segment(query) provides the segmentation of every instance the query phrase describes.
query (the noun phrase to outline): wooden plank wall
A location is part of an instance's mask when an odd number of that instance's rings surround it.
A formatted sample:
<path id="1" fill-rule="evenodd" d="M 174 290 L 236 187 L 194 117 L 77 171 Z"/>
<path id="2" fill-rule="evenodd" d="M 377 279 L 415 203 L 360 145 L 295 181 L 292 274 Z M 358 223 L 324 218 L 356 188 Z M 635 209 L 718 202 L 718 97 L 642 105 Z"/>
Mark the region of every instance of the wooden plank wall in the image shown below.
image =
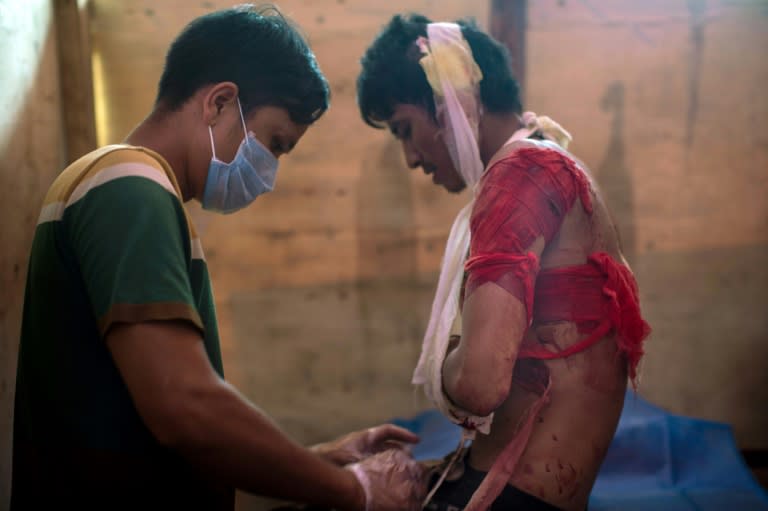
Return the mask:
<path id="1" fill-rule="evenodd" d="M 768 69 L 760 51 L 768 41 L 766 4 L 753 1 L 541 1 L 528 4 L 527 105 L 533 110 L 553 116 L 575 135 L 574 150 L 595 172 L 618 221 L 629 256 L 641 283 L 643 306 L 656 331 L 649 344 L 640 393 L 676 412 L 731 422 L 743 447 L 768 447 L 766 314 L 768 225 L 766 191 L 768 102 L 762 92 Z M 275 190 L 247 210 L 230 217 L 208 215 L 193 207 L 212 271 L 221 318 L 228 377 L 302 440 L 308 441 L 391 416 L 414 413 L 422 405 L 407 383 L 418 352 L 443 243 L 453 217 L 465 198 L 443 194 L 417 172 L 408 172 L 390 135 L 364 127 L 353 102 L 359 56 L 380 26 L 395 12 L 421 11 L 441 20 L 471 14 L 488 26 L 489 1 L 424 1 L 285 0 L 279 5 L 303 26 L 333 87 L 333 107 L 282 165 Z M 102 137 L 107 141 L 119 141 L 151 106 L 165 48 L 186 21 L 225 2 L 135 1 L 130 4 L 95 0 L 91 26 L 107 104 Z"/>
<path id="2" fill-rule="evenodd" d="M 554 116 L 574 134 L 573 150 L 591 166 L 607 196 L 639 280 L 644 309 L 655 331 L 648 345 L 640 393 L 677 413 L 730 422 L 742 447 L 768 448 L 768 313 L 768 200 L 768 96 L 764 93 L 768 68 L 763 49 L 768 48 L 768 4 L 758 1 L 547 1 L 531 3 L 528 45 L 528 103 L 534 110 Z"/>

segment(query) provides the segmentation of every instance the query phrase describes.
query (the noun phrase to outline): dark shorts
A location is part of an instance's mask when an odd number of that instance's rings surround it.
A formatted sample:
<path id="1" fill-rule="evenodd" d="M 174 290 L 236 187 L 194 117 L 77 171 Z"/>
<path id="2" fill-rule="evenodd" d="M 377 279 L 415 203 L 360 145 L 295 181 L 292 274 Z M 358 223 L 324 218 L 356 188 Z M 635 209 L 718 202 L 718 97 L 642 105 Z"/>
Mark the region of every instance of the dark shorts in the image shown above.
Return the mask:
<path id="1" fill-rule="evenodd" d="M 459 479 L 452 481 L 447 480 L 443 482 L 425 509 L 429 511 L 461 511 L 468 503 L 474 492 L 479 486 L 487 473 L 474 469 L 465 463 L 463 473 Z M 507 485 L 491 506 L 490 511 L 560 511 L 560 509 L 512 486 Z M 439 477 L 435 474 L 433 484 Z"/>

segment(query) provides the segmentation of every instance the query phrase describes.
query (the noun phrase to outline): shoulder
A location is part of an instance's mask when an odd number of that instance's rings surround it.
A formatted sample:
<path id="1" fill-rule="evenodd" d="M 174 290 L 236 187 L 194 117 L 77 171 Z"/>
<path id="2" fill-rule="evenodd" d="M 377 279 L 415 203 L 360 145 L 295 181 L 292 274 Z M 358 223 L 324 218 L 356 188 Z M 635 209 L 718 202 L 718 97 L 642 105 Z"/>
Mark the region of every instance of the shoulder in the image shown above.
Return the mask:
<path id="1" fill-rule="evenodd" d="M 504 153 L 496 156 L 481 179 L 477 194 L 478 204 L 495 208 L 501 198 L 526 202 L 530 208 L 535 205 L 550 204 L 561 213 L 570 209 L 576 198 L 580 198 L 587 213 L 592 213 L 592 189 L 590 179 L 580 163 L 568 152 L 551 142 L 527 139 L 509 144 Z"/>
<path id="2" fill-rule="evenodd" d="M 519 177 L 521 172 L 528 173 L 543 170 L 557 171 L 565 165 L 575 164 L 568 154 L 557 146 L 548 142 L 529 139 L 525 139 L 512 142 L 504 146 L 492 159 L 481 180 L 481 187 L 494 186 L 510 187 Z"/>
<path id="3" fill-rule="evenodd" d="M 91 153 L 83 163 L 76 162 L 72 167 L 77 175 L 73 177 L 63 200 L 66 208 L 88 199 L 105 199 L 116 208 L 121 204 L 130 206 L 132 201 L 140 199 L 142 206 L 148 206 L 154 202 L 166 204 L 181 203 L 181 197 L 172 172 L 162 158 L 146 149 L 129 146 L 111 146 L 108 150 Z"/>
<path id="4" fill-rule="evenodd" d="M 106 233 L 112 229 L 125 231 L 155 224 L 153 229 L 160 225 L 171 226 L 185 223 L 186 214 L 172 173 L 164 160 L 147 150 L 130 146 L 107 146 L 85 156 L 65 170 L 66 177 L 56 183 L 58 197 L 53 201 L 49 198 L 45 207 L 55 211 L 58 218 L 48 218 L 52 220 L 61 219 L 76 233 L 93 230 Z"/>
<path id="5" fill-rule="evenodd" d="M 152 182 L 176 197 L 181 197 L 173 175 L 169 166 L 161 156 L 147 149 L 124 145 L 113 145 L 100 148 L 85 155 L 70 165 L 62 172 L 49 189 L 45 199 L 45 204 L 58 203 L 69 206 L 83 198 L 89 193 L 110 182 L 125 177 L 134 177 Z"/>
<path id="6" fill-rule="evenodd" d="M 103 204 L 118 207 L 121 202 L 134 200 L 137 193 L 143 193 L 144 198 L 157 197 L 166 203 L 181 202 L 180 194 L 170 167 L 161 156 L 147 149 L 123 145 L 112 145 L 100 148 L 83 156 L 68 166 L 57 178 L 49 188 L 43 202 L 38 223 L 61 220 L 66 210 L 83 203 L 83 199 L 98 197 Z M 117 182 L 121 186 L 113 186 Z M 134 179 L 119 179 L 129 177 Z"/>

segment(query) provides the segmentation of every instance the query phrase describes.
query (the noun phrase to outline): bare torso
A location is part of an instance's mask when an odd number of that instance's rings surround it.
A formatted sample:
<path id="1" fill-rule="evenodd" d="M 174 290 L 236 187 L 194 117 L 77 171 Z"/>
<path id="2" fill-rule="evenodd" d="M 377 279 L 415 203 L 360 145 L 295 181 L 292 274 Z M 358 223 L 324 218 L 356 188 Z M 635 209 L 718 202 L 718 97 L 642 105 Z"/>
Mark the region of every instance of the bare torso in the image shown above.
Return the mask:
<path id="1" fill-rule="evenodd" d="M 627 381 L 627 368 L 623 357 L 618 356 L 616 343 L 609 336 L 584 351 L 563 359 L 517 361 L 515 372 L 529 371 L 534 364 L 544 364 L 549 370 L 552 382 L 549 405 L 544 408 L 510 482 L 514 486 L 558 507 L 570 511 L 581 511 L 586 508 L 588 497 L 617 425 L 623 404 Z M 618 236 L 591 175 L 593 214 L 587 214 L 578 200 L 567 214 L 557 235 L 544 249 L 541 259 L 541 269 L 586 264 L 588 255 L 597 251 L 606 252 L 619 262 L 626 263 L 620 251 Z M 509 396 L 496 412 L 490 435 L 478 435 L 471 449 L 469 463 L 474 468 L 487 472 L 498 455 L 510 441 L 521 418 L 539 396 L 513 383 Z M 525 335 L 542 344 L 554 344 L 562 350 L 586 336 L 578 331 L 574 323 L 564 321 L 545 324 L 534 323 Z M 525 141 L 519 144 L 542 144 L 541 142 Z"/>

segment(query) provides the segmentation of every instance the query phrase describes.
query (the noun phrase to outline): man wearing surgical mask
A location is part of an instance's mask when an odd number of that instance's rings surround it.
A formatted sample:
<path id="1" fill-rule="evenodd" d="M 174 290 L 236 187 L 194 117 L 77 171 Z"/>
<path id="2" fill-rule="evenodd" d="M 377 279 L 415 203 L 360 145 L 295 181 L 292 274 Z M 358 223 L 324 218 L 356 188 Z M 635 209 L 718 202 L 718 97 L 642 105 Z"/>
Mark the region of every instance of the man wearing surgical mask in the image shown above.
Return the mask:
<path id="1" fill-rule="evenodd" d="M 278 11 L 242 6 L 201 16 L 186 27 L 169 48 L 154 110 L 120 145 L 103 146 L 67 167 L 49 189 L 41 211 L 30 258 L 19 358 L 15 407 L 12 510 L 61 507 L 119 509 L 233 509 L 234 489 L 343 510 L 416 510 L 424 492 L 420 469 L 399 445 L 418 441 L 414 434 L 387 424 L 308 449 L 293 442 L 268 417 L 224 380 L 213 298 L 202 246 L 182 203 L 196 199 L 208 210 L 232 214 L 274 187 L 279 157 L 289 152 L 328 107 L 329 87 L 304 39 Z"/>

